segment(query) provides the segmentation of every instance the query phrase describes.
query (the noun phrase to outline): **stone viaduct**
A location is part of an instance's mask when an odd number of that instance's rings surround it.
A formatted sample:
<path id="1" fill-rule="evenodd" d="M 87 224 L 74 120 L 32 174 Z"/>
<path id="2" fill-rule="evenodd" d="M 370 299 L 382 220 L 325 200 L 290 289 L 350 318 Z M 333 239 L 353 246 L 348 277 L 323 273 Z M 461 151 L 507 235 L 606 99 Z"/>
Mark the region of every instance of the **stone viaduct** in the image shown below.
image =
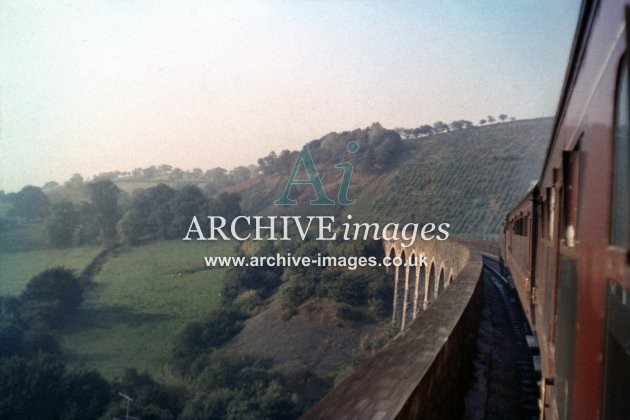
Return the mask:
<path id="1" fill-rule="evenodd" d="M 409 247 L 403 247 L 400 241 L 386 240 L 384 243 L 385 253 L 392 265 L 385 270 L 394 270 L 394 295 L 392 321 L 403 330 L 412 321 L 416 319 L 421 310 L 425 310 L 437 299 L 452 282 L 454 277 L 461 271 L 467 261 L 466 253 L 459 252 L 452 241 L 417 241 Z"/>
<path id="2" fill-rule="evenodd" d="M 481 249 L 485 244 L 466 240 L 449 239 L 445 241 L 418 241 L 405 249 L 399 241 L 383 241 L 385 255 L 397 264 L 386 268 L 394 273 L 394 296 L 392 322 L 401 328 L 399 334 L 315 405 L 304 415 L 303 419 L 378 419 L 411 418 L 433 419 L 460 418 L 463 411 L 464 400 L 473 372 L 472 360 L 476 349 L 476 335 L 481 317 L 481 293 L 480 280 L 483 266 Z"/>

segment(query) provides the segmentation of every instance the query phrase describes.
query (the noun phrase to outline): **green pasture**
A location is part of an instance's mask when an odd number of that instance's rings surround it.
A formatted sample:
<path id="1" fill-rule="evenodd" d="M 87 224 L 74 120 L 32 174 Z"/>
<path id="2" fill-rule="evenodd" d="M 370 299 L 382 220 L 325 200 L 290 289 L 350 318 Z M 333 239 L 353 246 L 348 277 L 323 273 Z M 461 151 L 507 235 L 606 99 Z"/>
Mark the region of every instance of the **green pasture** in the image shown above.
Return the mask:
<path id="1" fill-rule="evenodd" d="M 92 261 L 92 260 L 102 249 L 97 246 L 88 246 L 65 249 L 56 249 L 11 253 L 0 253 L 0 295 L 18 295 L 33 276 L 49 268 L 60 266 L 75 270 L 77 274 Z"/>
<path id="2" fill-rule="evenodd" d="M 67 363 L 72 366 L 83 366 L 97 369 L 110 378 L 121 375 L 126 366 L 151 373 L 156 379 L 169 380 L 165 369 L 174 335 L 187 322 L 199 319 L 205 313 L 219 305 L 225 269 L 216 268 L 206 269 L 203 256 L 234 255 L 234 242 L 205 242 L 173 240 L 153 243 L 136 247 L 122 248 L 113 253 L 99 274 L 93 279 L 95 284 L 87 292 L 85 301 L 71 323 L 65 326 L 59 337 Z"/>

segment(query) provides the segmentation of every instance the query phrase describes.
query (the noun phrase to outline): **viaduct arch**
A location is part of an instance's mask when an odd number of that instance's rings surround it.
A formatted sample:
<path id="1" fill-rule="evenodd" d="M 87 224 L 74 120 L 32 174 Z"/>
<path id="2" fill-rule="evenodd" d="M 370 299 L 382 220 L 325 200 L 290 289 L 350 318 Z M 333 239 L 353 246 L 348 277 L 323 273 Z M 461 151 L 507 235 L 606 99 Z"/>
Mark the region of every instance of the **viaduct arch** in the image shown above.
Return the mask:
<path id="1" fill-rule="evenodd" d="M 388 272 L 393 269 L 394 277 L 394 290 L 392 318 L 392 322 L 403 330 L 425 310 L 439 298 L 450 285 L 452 281 L 462 269 L 465 262 L 462 258 L 458 258 L 450 242 L 446 241 L 418 241 L 410 246 L 404 247 L 401 241 L 385 240 L 383 243 L 385 255 L 389 257 L 390 266 L 385 268 Z"/>

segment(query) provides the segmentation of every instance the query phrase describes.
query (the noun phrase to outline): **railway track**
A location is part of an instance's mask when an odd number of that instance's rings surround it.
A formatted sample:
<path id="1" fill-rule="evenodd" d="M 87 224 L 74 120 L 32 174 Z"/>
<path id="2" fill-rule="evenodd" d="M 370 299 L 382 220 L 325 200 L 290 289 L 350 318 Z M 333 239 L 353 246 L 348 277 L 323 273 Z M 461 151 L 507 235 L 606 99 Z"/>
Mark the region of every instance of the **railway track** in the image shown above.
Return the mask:
<path id="1" fill-rule="evenodd" d="M 515 291 L 511 285 L 510 279 L 501 275 L 499 263 L 492 258 L 484 257 L 484 269 L 482 283 L 482 314 L 477 341 L 477 352 L 474 359 L 474 380 L 466 398 L 465 419 L 536 419 L 540 416 L 538 406 L 540 373 L 538 366 L 538 350 L 526 320 Z"/>

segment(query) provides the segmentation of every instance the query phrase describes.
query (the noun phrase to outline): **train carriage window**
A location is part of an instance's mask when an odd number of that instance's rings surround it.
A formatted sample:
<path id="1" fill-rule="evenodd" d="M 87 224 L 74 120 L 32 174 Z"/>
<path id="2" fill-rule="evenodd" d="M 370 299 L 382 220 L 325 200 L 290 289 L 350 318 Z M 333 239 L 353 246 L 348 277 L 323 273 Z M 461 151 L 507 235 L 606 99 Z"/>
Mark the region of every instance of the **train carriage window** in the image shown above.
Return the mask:
<path id="1" fill-rule="evenodd" d="M 564 198 L 561 230 L 566 247 L 574 247 L 577 231 L 578 209 L 578 196 L 580 192 L 579 180 L 580 152 L 580 140 L 572 151 L 567 151 L 563 152 L 563 184 Z"/>
<path id="2" fill-rule="evenodd" d="M 556 199 L 555 188 L 547 188 L 548 200 L 548 214 L 549 220 L 548 224 L 549 228 L 549 240 L 553 240 L 554 235 L 555 221 L 555 215 Z"/>
<path id="3" fill-rule="evenodd" d="M 615 109 L 615 128 L 613 158 L 612 206 L 611 219 L 611 244 L 626 248 L 628 247 L 630 204 L 630 172 L 629 167 L 630 159 L 629 134 L 630 118 L 627 58 L 624 58 L 620 67 L 617 86 Z"/>

